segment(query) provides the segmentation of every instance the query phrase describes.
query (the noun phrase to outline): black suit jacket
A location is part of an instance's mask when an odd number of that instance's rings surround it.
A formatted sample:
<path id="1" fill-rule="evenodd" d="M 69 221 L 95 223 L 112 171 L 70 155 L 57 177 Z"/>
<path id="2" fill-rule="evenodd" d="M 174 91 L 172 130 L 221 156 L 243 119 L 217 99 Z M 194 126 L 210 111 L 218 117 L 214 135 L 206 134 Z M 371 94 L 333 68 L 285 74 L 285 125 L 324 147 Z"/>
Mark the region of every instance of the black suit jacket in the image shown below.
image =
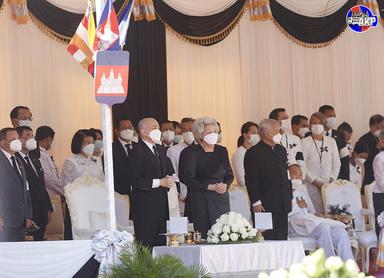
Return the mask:
<path id="1" fill-rule="evenodd" d="M 23 163 L 17 156 L 16 158 L 21 174 L 21 178 L 15 171 L 5 154 L 0 150 L 0 216 L 4 221 L 5 228 L 19 228 L 25 225 L 26 218 L 32 219 L 32 210 L 30 197 L 26 179 L 26 175 Z"/>
<path id="2" fill-rule="evenodd" d="M 18 152 L 17 156 L 23 163 L 26 173 L 26 177 L 29 185 L 29 189 L 31 199 L 32 207 L 32 218 L 35 223 L 39 226 L 48 224 L 48 212 L 52 212 L 53 210 L 49 195 L 46 189 L 44 177 L 44 172 L 40 162 L 37 158 L 33 156 L 29 156 L 31 163 L 36 170 L 37 174 L 34 170 L 29 168 L 25 160 Z"/>
<path id="3" fill-rule="evenodd" d="M 131 181 L 132 186 L 131 199 L 131 219 L 134 221 L 152 223 L 159 223 L 167 220 L 169 216 L 167 189 L 163 187 L 153 188 L 152 189 L 153 179 L 161 179 L 168 175 L 174 175 L 174 170 L 171 161 L 166 155 L 166 151 L 163 146 L 156 144 L 156 147 L 158 151 L 160 163 L 153 153 L 145 143 L 140 140 L 133 150 L 133 158 L 130 162 L 130 168 L 132 172 L 132 177 Z"/>
<path id="4" fill-rule="evenodd" d="M 273 149 L 261 140 L 259 143 L 251 148 L 246 152 L 244 161 L 245 173 L 245 180 L 250 200 L 252 204 L 260 200 L 266 211 L 278 213 L 287 213 L 291 211 L 292 195 L 292 186 L 288 178 L 287 157 L 285 148 L 277 143 Z"/>
<path id="5" fill-rule="evenodd" d="M 131 195 L 131 179 L 130 160 L 132 160 L 132 156 L 128 156 L 124 148 L 117 137 L 113 143 L 113 152 L 114 174 L 114 183 L 115 191 L 121 194 L 126 194 Z M 132 151 L 137 144 L 132 141 Z"/>
<path id="6" fill-rule="evenodd" d="M 370 184 L 375 180 L 374 175 L 373 167 L 373 163 L 375 156 L 379 153 L 379 149 L 377 147 L 378 140 L 370 131 L 358 139 L 360 140 L 358 141 L 363 141 L 368 147 L 368 157 L 364 165 L 365 167 L 363 186 Z"/>

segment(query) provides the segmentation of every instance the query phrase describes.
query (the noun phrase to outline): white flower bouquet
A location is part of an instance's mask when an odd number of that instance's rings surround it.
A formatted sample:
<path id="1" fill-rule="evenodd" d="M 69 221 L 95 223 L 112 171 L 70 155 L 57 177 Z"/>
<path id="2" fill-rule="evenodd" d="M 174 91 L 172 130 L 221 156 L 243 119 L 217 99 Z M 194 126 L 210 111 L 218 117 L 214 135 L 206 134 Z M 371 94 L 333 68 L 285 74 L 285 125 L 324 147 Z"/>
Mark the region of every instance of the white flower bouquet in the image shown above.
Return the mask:
<path id="1" fill-rule="evenodd" d="M 320 278 L 324 277 L 347 278 L 362 278 L 367 277 L 364 273 L 360 272 L 359 268 L 354 260 L 350 260 L 343 262 L 341 258 L 333 256 L 325 259 L 325 253 L 323 249 L 319 249 L 311 255 L 305 257 L 301 263 L 296 263 L 291 266 L 289 270 L 283 269 L 272 271 L 269 275 L 265 273 L 261 273 L 257 276 L 260 278 Z"/>
<path id="2" fill-rule="evenodd" d="M 250 224 L 241 214 L 234 212 L 230 212 L 220 216 L 220 218 L 216 220 L 216 222 L 211 228 L 208 232 L 207 237 L 207 242 L 215 244 L 220 243 L 228 243 L 251 242 L 257 242 L 257 231 Z"/>

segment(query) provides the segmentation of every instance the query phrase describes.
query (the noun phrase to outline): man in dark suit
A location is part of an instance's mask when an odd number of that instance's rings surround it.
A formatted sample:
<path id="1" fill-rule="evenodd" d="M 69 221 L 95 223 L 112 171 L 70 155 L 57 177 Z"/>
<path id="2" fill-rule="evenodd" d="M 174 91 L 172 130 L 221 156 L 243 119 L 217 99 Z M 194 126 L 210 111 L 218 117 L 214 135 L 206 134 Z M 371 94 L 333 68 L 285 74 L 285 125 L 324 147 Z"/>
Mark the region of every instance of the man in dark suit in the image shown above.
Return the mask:
<path id="1" fill-rule="evenodd" d="M 379 135 L 381 130 L 384 129 L 384 118 L 381 114 L 376 114 L 371 116 L 369 122 L 370 131 L 364 135 L 360 137 L 359 141 L 365 143 L 368 147 L 368 157 L 364 165 L 365 170 L 364 173 L 362 192 L 364 192 L 364 186 L 370 184 L 375 180 L 374 176 L 373 167 L 373 161 L 375 157 L 379 152 L 379 150 L 377 146 L 378 140 Z"/>
<path id="2" fill-rule="evenodd" d="M 132 172 L 131 214 L 131 218 L 134 222 L 135 236 L 138 241 L 144 245 L 150 248 L 154 246 L 165 245 L 167 237 L 159 235 L 166 232 L 166 221 L 169 217 L 168 198 L 167 193 L 172 186 L 176 185 L 173 177 L 174 171 L 170 160 L 166 155 L 165 148 L 160 145 L 161 135 L 158 122 L 154 119 L 150 118 L 145 118 L 140 121 L 138 126 L 141 139 L 134 149 L 132 162 L 130 167 Z"/>
<path id="3" fill-rule="evenodd" d="M 39 159 L 29 153 L 37 148 L 37 143 L 33 136 L 33 132 L 31 128 L 26 126 L 17 127 L 17 131 L 22 142 L 22 151 L 16 154 L 23 163 L 26 172 L 26 176 L 29 186 L 32 205 L 32 219 L 39 228 L 34 235 L 34 241 L 40 241 L 44 240 L 44 236 L 47 224 L 50 222 L 53 209 L 45 184 L 44 177 L 44 172 Z"/>
<path id="4" fill-rule="evenodd" d="M 24 230 L 32 225 L 32 211 L 28 184 L 26 180 L 26 173 L 22 163 L 19 158 L 14 155 L 19 151 L 21 151 L 22 145 L 16 130 L 12 128 L 5 128 L 0 131 L 0 175 L 1 179 L 0 186 L 0 242 L 13 241 L 23 241 L 25 237 Z"/>
<path id="5" fill-rule="evenodd" d="M 113 143 L 113 153 L 114 175 L 115 191 L 121 194 L 131 195 L 131 186 L 130 182 L 131 178 L 130 176 L 131 172 L 129 169 L 129 162 L 132 158 L 132 153 L 136 143 L 132 142 L 131 140 L 134 134 L 134 128 L 130 120 L 122 119 L 116 123 L 115 135 L 116 137 Z"/>
<path id="6" fill-rule="evenodd" d="M 288 235 L 288 214 L 291 210 L 292 198 L 292 186 L 288 179 L 287 156 L 285 148 L 280 145 L 281 138 L 279 121 L 271 119 L 264 119 L 259 126 L 259 130 L 262 140 L 246 152 L 244 161 L 245 173 L 245 181 L 251 203 L 251 208 L 252 212 L 272 212 L 273 229 L 269 230 L 264 233 L 265 238 L 269 240 L 286 240 Z"/>

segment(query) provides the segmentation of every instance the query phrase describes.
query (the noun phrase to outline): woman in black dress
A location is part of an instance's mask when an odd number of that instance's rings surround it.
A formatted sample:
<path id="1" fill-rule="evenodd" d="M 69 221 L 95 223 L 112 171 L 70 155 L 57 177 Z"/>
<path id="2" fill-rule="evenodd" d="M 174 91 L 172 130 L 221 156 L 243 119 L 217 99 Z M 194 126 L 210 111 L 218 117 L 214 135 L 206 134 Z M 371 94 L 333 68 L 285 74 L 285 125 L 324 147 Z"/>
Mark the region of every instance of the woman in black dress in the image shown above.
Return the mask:
<path id="1" fill-rule="evenodd" d="M 206 117 L 202 118 L 196 120 L 193 126 L 193 132 L 197 143 L 185 148 L 181 153 L 179 165 L 179 173 L 181 182 L 187 185 L 190 205 L 191 209 L 191 219 L 196 230 L 202 233 L 202 237 L 206 238 L 207 233 L 210 228 L 221 215 L 230 211 L 228 188 L 233 180 L 233 175 L 228 156 L 227 149 L 217 144 L 219 128 L 215 119 Z"/>

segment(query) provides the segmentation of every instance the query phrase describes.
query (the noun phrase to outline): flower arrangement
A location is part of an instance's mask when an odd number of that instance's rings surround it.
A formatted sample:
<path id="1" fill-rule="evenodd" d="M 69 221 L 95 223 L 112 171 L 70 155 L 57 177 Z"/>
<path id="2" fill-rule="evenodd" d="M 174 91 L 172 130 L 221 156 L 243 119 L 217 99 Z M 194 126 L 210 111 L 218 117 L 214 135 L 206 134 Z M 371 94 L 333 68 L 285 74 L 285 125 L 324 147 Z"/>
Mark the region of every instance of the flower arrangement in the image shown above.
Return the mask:
<path id="1" fill-rule="evenodd" d="M 283 269 L 272 271 L 269 275 L 265 273 L 261 273 L 257 276 L 260 278 L 319 278 L 324 277 L 347 278 L 361 278 L 368 277 L 362 272 L 360 272 L 359 268 L 354 260 L 350 260 L 343 262 L 341 258 L 333 256 L 326 259 L 325 257 L 325 253 L 323 249 L 319 249 L 311 255 L 305 257 L 301 263 L 296 263 L 291 266 L 289 270 Z"/>
<path id="2" fill-rule="evenodd" d="M 220 243 L 227 243 L 250 242 L 248 241 L 254 242 L 258 241 L 257 232 L 250 224 L 241 214 L 233 212 L 229 212 L 220 216 L 220 218 L 216 220 L 216 222 L 211 228 L 208 232 L 207 237 L 207 242 L 215 244 Z"/>

